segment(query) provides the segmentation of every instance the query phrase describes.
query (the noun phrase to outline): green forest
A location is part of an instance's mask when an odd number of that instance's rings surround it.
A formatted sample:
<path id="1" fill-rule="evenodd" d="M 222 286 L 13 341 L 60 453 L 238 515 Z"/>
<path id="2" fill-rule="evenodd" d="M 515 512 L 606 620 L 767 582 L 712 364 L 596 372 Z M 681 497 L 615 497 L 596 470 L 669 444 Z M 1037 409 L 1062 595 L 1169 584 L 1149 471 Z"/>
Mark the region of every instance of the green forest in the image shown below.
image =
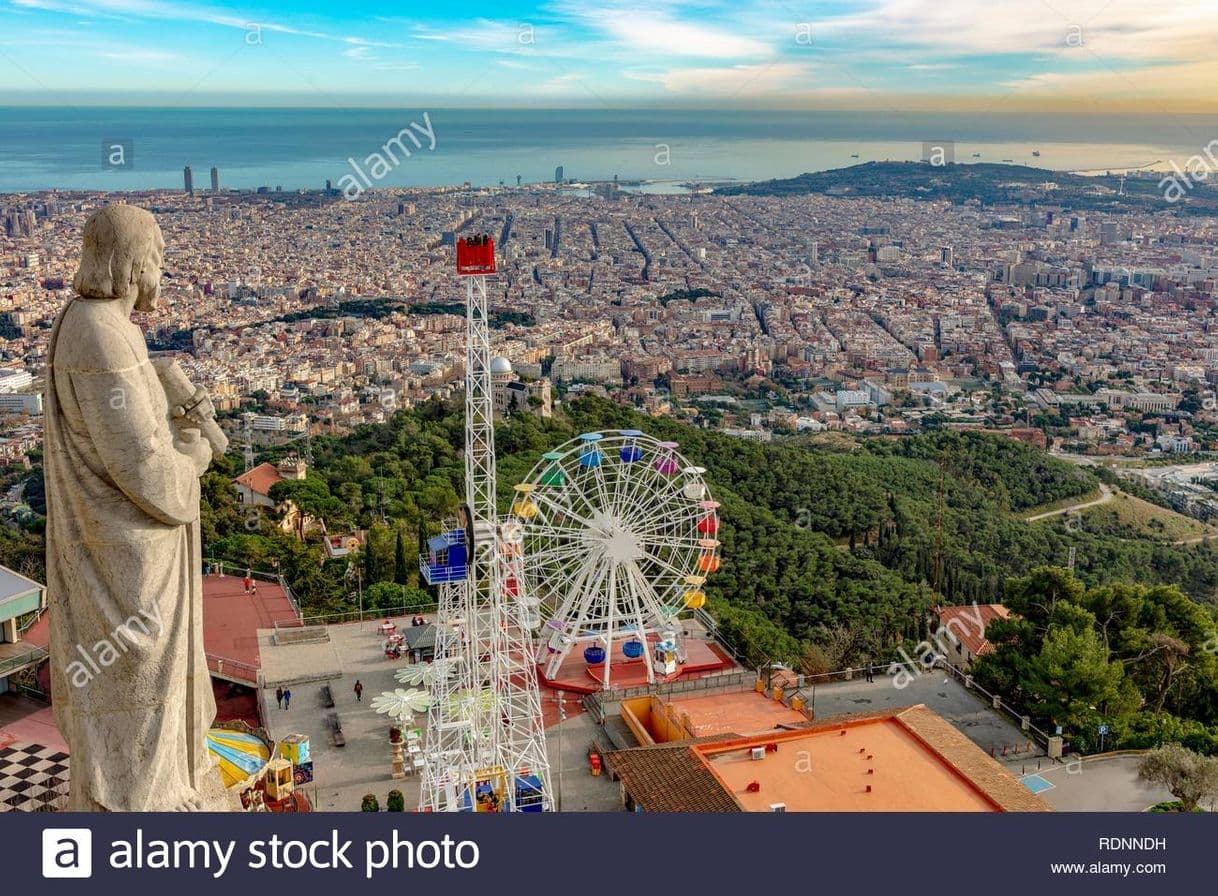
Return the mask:
<path id="1" fill-rule="evenodd" d="M 995 650 L 977 669 L 978 680 L 1018 703 L 1041 725 L 1063 725 L 1081 747 L 1097 713 L 1130 744 L 1175 738 L 1212 753 L 1218 743 L 1218 669 L 1215 665 L 1215 607 L 1218 602 L 1218 550 L 1206 543 L 1179 546 L 1147 538 L 1130 538 L 1065 517 L 1030 524 L 1020 511 L 1095 492 L 1098 474 L 1003 436 L 945 430 L 899 439 L 867 439 L 823 445 L 799 438 L 765 444 L 737 439 L 589 397 L 566 404 L 563 415 L 547 421 L 523 414 L 496 427 L 500 500 L 506 511 L 514 484 L 525 479 L 541 454 L 580 432 L 631 427 L 678 442 L 689 461 L 707 468 L 707 481 L 721 506 L 723 567 L 708 582 L 709 607 L 724 634 L 751 665 L 785 662 L 810 672 L 891 660 L 926 637 L 933 605 L 1005 602 L 1021 619 L 996 625 Z M 461 501 L 463 425 L 459 407 L 434 400 L 343 437 L 316 437 L 311 444 L 313 463 L 306 480 L 279 483 L 271 495 L 325 521 L 330 533 L 367 529 L 368 545 L 351 563 L 325 561 L 319 536 L 300 539 L 280 529 L 278 518 L 241 508 L 231 481 L 240 471 L 237 455 L 219 459 L 204 477 L 202 524 L 206 555 L 282 573 L 310 616 L 351 612 L 361 591 L 365 609 L 383 609 L 431 601 L 416 572 L 420 544 Z M 29 569 L 42 544 L 36 524 L 0 536 L 0 562 Z M 33 504 L 41 483 L 32 479 L 27 491 Z M 276 461 L 287 451 L 279 448 L 258 459 Z M 1063 570 L 1074 548 L 1074 572 Z"/>

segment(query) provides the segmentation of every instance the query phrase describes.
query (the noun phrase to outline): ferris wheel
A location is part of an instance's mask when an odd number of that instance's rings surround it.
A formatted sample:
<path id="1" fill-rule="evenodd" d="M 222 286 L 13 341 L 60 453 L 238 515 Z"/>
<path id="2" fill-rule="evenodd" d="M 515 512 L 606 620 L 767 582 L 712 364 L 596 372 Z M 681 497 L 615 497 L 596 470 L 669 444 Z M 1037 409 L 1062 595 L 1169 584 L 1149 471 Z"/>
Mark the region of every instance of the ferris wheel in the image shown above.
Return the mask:
<path id="1" fill-rule="evenodd" d="M 703 468 L 690 465 L 678 452 L 678 443 L 657 440 L 635 429 L 585 433 L 544 455 L 524 484 L 517 485 L 511 513 L 522 529 L 521 577 L 526 591 L 546 609 L 541 627 L 546 677 L 553 679 L 573 649 L 581 645 L 588 672 L 608 688 L 614 663 L 642 662 L 649 682 L 677 672 L 685 657 L 679 636 L 679 613 L 705 605 L 703 584 L 720 566 L 718 505 L 709 495 Z"/>

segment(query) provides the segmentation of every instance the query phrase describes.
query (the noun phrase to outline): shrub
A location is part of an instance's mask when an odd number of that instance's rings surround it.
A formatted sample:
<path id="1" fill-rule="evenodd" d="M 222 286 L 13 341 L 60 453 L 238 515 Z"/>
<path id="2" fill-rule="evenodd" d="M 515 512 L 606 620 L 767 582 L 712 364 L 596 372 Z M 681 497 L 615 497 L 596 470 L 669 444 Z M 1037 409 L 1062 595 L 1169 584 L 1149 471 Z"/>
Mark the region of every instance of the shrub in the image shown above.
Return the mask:
<path id="1" fill-rule="evenodd" d="M 363 797 L 361 805 L 361 812 L 379 812 L 380 808 L 378 800 L 376 796 L 372 794 L 368 794 Z"/>
<path id="2" fill-rule="evenodd" d="M 399 790 L 395 789 L 389 792 L 387 797 L 386 808 L 388 812 L 403 812 L 405 808 L 405 802 L 403 793 Z"/>

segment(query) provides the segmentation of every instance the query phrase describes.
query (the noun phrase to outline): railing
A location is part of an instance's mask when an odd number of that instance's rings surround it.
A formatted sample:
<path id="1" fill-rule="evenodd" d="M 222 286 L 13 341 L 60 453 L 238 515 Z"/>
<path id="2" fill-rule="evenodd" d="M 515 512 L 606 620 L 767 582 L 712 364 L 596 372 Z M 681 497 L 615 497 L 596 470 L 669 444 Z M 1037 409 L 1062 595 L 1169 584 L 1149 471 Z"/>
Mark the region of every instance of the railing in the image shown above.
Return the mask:
<path id="1" fill-rule="evenodd" d="M 248 571 L 253 578 L 278 584 L 282 580 L 278 571 L 252 567 L 247 564 L 237 562 L 229 559 L 209 558 L 203 557 L 204 571 L 212 575 L 219 574 L 240 578 Z"/>
<path id="2" fill-rule="evenodd" d="M 0 659 L 0 678 L 4 677 L 27 666 L 41 661 L 49 656 L 49 649 L 30 644 L 28 649 L 23 652 Z"/>
<path id="3" fill-rule="evenodd" d="M 10 692 L 44 704 L 50 705 L 50 696 L 39 687 L 10 680 L 8 685 Z"/>
<path id="4" fill-rule="evenodd" d="M 37 610 L 28 615 L 22 624 L 18 627 L 18 634 L 22 635 L 30 629 L 48 610 L 48 606 L 43 605 Z"/>
<path id="5" fill-rule="evenodd" d="M 693 617 L 701 624 L 709 637 L 727 651 L 733 661 L 742 668 L 752 668 L 754 664 L 746 658 L 746 654 L 750 652 L 761 656 L 761 651 L 756 651 L 736 643 L 721 631 L 716 620 L 704 609 L 700 608 L 692 611 Z"/>
<path id="6" fill-rule="evenodd" d="M 999 695 L 992 694 L 976 683 L 971 676 L 947 662 L 939 659 L 934 666 L 957 678 L 964 687 L 974 690 L 983 695 L 989 700 L 992 708 L 1008 713 L 1014 720 L 1020 724 L 1021 729 L 1031 732 L 1040 744 L 1047 749 L 1050 735 L 1033 724 L 1028 716 L 1017 708 L 1003 701 Z"/>
<path id="7" fill-rule="evenodd" d="M 228 658 L 208 653 L 206 659 L 209 671 L 221 677 L 256 687 L 260 687 L 261 679 L 261 674 L 259 666 Z"/>
<path id="8" fill-rule="evenodd" d="M 303 613 L 291 589 L 282 575 L 277 574 L 276 578 L 285 595 L 288 599 L 294 611 L 296 618 L 303 623 Z"/>
<path id="9" fill-rule="evenodd" d="M 604 714 L 603 705 L 610 702 L 616 702 L 634 697 L 656 694 L 663 696 L 724 688 L 738 688 L 751 678 L 753 673 L 738 669 L 730 672 L 687 678 L 680 678 L 672 682 L 655 685 L 641 685 L 624 688 L 611 688 L 607 691 L 602 690 L 596 698 L 598 715 Z M 585 707 L 589 703 L 585 698 Z"/>
<path id="10" fill-rule="evenodd" d="M 410 617 L 417 615 L 426 615 L 438 613 L 438 604 L 432 603 L 420 606 L 403 606 L 384 609 L 374 609 L 356 610 L 340 613 L 302 617 L 300 624 L 307 626 L 314 625 L 334 625 L 347 623 Z M 280 627 L 280 623 L 275 623 L 276 628 Z"/>
<path id="11" fill-rule="evenodd" d="M 991 709 L 1009 714 L 1022 730 L 1031 733 L 1042 748 L 1047 749 L 1050 735 L 1033 724 L 1028 717 L 1017 708 L 1005 702 L 999 696 L 989 692 L 975 682 L 971 675 L 939 658 L 931 668 L 939 669 L 958 679 L 961 685 L 985 697 Z M 872 673 L 889 674 L 894 667 L 901 664 L 900 660 L 890 664 L 883 663 L 813 674 L 796 674 L 795 683 L 784 688 L 784 692 L 794 692 L 810 685 L 847 681 L 871 671 Z"/>

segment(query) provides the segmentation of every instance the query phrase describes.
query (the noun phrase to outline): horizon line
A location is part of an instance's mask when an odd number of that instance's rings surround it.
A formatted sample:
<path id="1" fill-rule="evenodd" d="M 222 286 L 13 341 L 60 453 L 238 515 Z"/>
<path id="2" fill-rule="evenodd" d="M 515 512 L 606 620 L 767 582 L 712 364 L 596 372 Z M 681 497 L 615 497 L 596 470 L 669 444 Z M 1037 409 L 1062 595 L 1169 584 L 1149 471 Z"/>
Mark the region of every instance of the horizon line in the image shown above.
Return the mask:
<path id="1" fill-rule="evenodd" d="M 36 90 L 0 89 L 0 108 L 180 108 L 229 110 L 279 108 L 330 110 L 400 109 L 424 106 L 436 109 L 582 111 L 790 112 L 795 113 L 840 112 L 898 114 L 1021 114 L 1090 117 L 1121 115 L 1139 117 L 1218 116 L 1218 99 L 1169 101 L 1152 97 L 1105 101 L 1083 96 L 1017 97 L 1006 94 L 889 94 L 866 97 L 802 99 L 775 94 L 726 105 L 727 97 L 707 95 L 697 100 L 630 97 L 602 98 L 596 103 L 573 102 L 570 98 L 537 98 L 506 99 L 492 96 L 412 95 L 356 92 L 326 101 L 309 92 L 219 92 L 190 97 L 180 91 L 100 88 L 95 90 Z"/>

